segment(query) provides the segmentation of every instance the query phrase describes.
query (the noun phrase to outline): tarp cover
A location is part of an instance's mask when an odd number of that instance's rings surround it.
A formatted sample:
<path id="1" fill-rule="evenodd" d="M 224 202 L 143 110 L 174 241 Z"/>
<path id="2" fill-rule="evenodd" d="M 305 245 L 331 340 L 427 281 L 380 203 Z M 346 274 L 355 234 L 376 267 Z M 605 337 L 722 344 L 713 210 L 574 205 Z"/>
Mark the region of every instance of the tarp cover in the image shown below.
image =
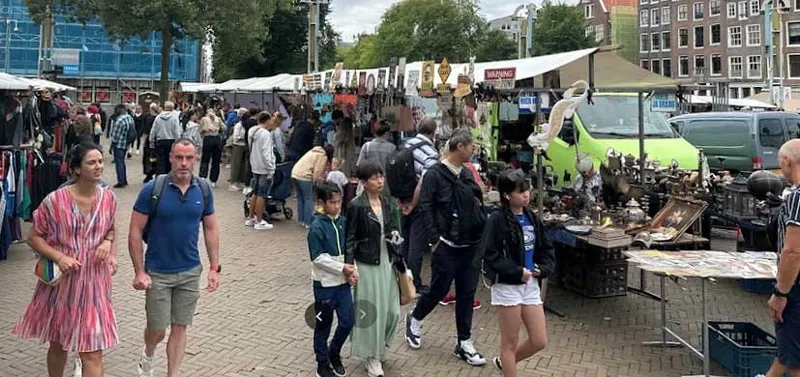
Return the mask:
<path id="1" fill-rule="evenodd" d="M 644 90 L 655 89 L 677 89 L 679 83 L 675 80 L 646 70 L 626 60 L 613 51 L 599 51 L 595 54 L 594 68 L 594 85 L 598 90 L 607 89 L 640 89 Z M 578 80 L 588 80 L 589 66 L 589 56 L 584 56 L 560 69 L 560 86 L 567 87 Z"/>

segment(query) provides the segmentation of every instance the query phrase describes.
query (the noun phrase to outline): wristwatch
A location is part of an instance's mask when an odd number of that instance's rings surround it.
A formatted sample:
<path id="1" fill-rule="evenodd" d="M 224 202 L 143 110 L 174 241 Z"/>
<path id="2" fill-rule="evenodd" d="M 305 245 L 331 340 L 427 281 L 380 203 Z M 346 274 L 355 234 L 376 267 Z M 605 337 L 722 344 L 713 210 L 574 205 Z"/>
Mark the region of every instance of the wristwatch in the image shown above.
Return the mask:
<path id="1" fill-rule="evenodd" d="M 211 270 L 217 272 L 217 273 L 221 273 L 221 265 L 217 265 L 215 270 L 212 265 Z"/>
<path id="2" fill-rule="evenodd" d="M 781 292 L 777 286 L 775 286 L 772 294 L 777 297 L 780 297 L 785 298 L 789 297 L 789 293 L 785 293 Z"/>

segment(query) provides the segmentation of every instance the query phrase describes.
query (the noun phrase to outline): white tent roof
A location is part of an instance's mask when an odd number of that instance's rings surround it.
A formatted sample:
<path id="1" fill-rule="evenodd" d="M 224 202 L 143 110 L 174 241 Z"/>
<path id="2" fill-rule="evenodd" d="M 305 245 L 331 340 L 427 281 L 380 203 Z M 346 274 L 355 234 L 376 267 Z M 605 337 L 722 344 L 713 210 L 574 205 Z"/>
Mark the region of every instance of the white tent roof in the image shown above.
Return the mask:
<path id="1" fill-rule="evenodd" d="M 29 90 L 34 85 L 26 79 L 5 73 L 0 73 L 0 90 Z"/>
<path id="2" fill-rule="evenodd" d="M 773 105 L 754 99 L 747 98 L 743 99 L 734 99 L 732 98 L 728 100 L 730 106 L 739 107 L 759 108 L 764 109 L 770 109 L 777 108 L 777 106 Z M 703 96 L 693 95 L 689 97 L 692 104 L 712 104 L 712 96 Z"/>
<path id="3" fill-rule="evenodd" d="M 474 73 L 476 84 L 484 81 L 485 71 L 491 69 L 516 68 L 516 80 L 526 79 L 539 76 L 547 72 L 557 69 L 595 52 L 598 48 L 591 48 L 580 50 L 522 59 L 509 60 L 492 62 L 476 63 Z M 261 78 L 239 79 L 230 80 L 220 84 L 212 84 L 201 87 L 200 91 L 206 92 L 223 91 L 251 91 L 294 90 L 294 83 L 297 78 L 302 79 L 302 75 L 281 74 L 276 76 Z M 346 72 L 357 75 L 364 71 L 369 75 L 374 75 L 377 81 L 380 69 L 385 69 L 387 78 L 383 85 L 388 85 L 388 67 L 354 70 L 345 69 L 339 80 L 339 84 L 345 85 L 347 78 Z M 446 82 L 455 88 L 459 74 L 466 74 L 469 64 L 451 64 L 452 71 Z M 413 62 L 406 65 L 406 81 L 409 77 L 409 72 L 414 70 L 421 71 L 422 62 Z M 315 73 L 321 77 L 323 82 L 327 72 L 332 74 L 335 70 L 329 70 Z M 434 85 L 442 84 L 438 74 L 436 74 Z M 438 70 L 439 63 L 434 69 Z"/>
<path id="4" fill-rule="evenodd" d="M 182 82 L 181 87 L 182 91 L 188 93 L 192 93 L 203 92 L 209 90 L 213 91 L 215 87 L 220 84 L 210 83 L 188 83 Z"/>

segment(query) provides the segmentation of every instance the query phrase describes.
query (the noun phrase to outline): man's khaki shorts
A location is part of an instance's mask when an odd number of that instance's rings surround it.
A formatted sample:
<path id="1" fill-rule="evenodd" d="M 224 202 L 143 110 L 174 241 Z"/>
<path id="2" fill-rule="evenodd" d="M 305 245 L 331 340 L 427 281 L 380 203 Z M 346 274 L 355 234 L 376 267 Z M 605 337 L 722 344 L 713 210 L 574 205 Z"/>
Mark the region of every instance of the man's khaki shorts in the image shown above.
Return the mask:
<path id="1" fill-rule="evenodd" d="M 200 294 L 200 278 L 202 270 L 202 264 L 190 270 L 174 274 L 168 274 L 150 273 L 151 281 L 151 287 L 146 292 L 146 304 L 147 326 L 148 330 L 164 330 L 171 325 L 181 325 L 188 326 L 192 324 L 193 317 Z"/>

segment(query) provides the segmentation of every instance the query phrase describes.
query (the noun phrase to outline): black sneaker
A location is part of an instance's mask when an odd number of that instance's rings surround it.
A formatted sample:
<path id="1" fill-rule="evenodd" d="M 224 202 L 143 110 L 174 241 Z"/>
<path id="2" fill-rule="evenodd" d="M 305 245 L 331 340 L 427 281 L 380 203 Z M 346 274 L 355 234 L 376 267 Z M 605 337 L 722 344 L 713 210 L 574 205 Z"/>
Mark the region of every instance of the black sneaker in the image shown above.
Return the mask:
<path id="1" fill-rule="evenodd" d="M 334 375 L 338 377 L 346 377 L 346 370 L 343 365 L 341 361 L 341 357 L 338 355 L 330 355 L 330 365 Z"/>
<path id="2" fill-rule="evenodd" d="M 335 377 L 333 370 L 330 365 L 324 364 L 318 364 L 317 372 L 316 373 L 316 377 Z"/>
<path id="3" fill-rule="evenodd" d="M 475 366 L 481 366 L 486 364 L 485 358 L 475 349 L 471 339 L 470 340 L 458 341 L 455 349 L 453 355 L 465 361 L 470 365 Z"/>
<path id="4" fill-rule="evenodd" d="M 127 185 L 126 184 L 118 183 L 114 185 L 113 188 L 125 188 Z"/>
<path id="5" fill-rule="evenodd" d="M 496 357 L 493 359 L 493 363 L 496 368 L 500 371 L 502 372 L 502 363 L 500 357 Z"/>
<path id="6" fill-rule="evenodd" d="M 413 321 L 417 324 L 412 326 L 412 316 L 410 312 L 406 316 L 406 341 L 409 346 L 413 349 L 419 349 L 421 346 L 420 340 L 421 324 L 419 321 Z"/>

